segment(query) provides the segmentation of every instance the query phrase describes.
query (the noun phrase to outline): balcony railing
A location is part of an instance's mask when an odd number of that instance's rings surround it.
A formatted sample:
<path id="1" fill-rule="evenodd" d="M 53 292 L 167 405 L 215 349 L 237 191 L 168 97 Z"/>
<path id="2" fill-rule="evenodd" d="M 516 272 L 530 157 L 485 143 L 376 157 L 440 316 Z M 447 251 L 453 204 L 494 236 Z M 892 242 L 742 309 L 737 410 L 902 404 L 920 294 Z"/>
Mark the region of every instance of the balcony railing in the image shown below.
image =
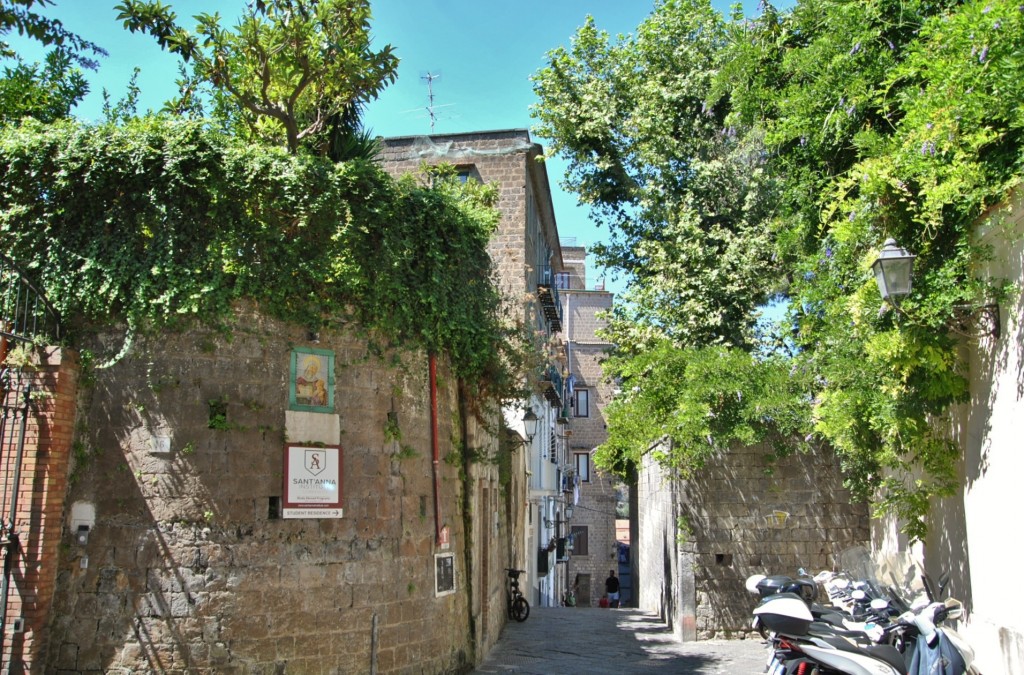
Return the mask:
<path id="1" fill-rule="evenodd" d="M 553 332 L 562 332 L 562 312 L 556 275 L 550 266 L 545 266 L 542 271 L 540 281 L 538 282 L 537 293 L 543 312 Z"/>
<path id="2" fill-rule="evenodd" d="M 548 366 L 540 383 L 543 395 L 556 410 L 560 409 L 562 405 L 563 379 L 558 369 L 554 366 Z"/>

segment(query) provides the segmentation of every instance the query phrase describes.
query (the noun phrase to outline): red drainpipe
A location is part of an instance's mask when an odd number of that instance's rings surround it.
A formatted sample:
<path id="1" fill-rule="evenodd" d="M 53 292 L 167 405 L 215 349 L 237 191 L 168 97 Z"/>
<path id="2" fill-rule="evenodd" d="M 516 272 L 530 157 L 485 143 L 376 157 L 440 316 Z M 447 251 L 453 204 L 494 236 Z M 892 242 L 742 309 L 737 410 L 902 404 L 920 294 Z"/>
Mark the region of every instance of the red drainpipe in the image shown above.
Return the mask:
<path id="1" fill-rule="evenodd" d="M 435 543 L 440 546 L 441 538 L 441 518 L 439 472 L 439 451 L 438 428 L 436 358 L 435 354 L 429 354 L 429 361 L 430 411 L 431 417 L 431 434 L 434 499 L 435 533 Z"/>

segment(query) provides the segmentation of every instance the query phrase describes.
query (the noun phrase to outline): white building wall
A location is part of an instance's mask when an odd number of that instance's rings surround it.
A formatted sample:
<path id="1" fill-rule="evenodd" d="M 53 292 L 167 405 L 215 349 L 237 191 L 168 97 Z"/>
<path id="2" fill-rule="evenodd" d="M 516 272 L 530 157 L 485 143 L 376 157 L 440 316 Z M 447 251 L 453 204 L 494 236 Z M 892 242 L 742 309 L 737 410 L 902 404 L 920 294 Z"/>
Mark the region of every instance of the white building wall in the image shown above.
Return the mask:
<path id="1" fill-rule="evenodd" d="M 1001 337 L 982 336 L 964 340 L 964 354 L 969 368 L 970 400 L 956 411 L 952 433 L 963 449 L 960 489 L 956 495 L 933 505 L 927 542 L 915 551 L 924 557 L 926 568 L 933 579 L 948 571 L 951 576 L 947 593 L 963 601 L 968 617 L 957 628 L 976 652 L 975 664 L 982 673 L 1024 673 L 1024 617 L 1014 587 L 1024 553 L 1019 517 L 1024 511 L 1024 322 L 1024 294 L 1020 291 L 1024 281 L 1024 193 L 1018 190 L 1008 204 L 986 215 L 976 233 L 978 242 L 990 247 L 993 258 L 978 269 L 979 275 L 1006 280 L 1018 287 L 1000 307 Z M 873 523 L 872 539 L 875 549 L 898 550 L 906 547 L 906 540 L 892 518 Z"/>
<path id="2" fill-rule="evenodd" d="M 1013 588 L 1024 558 L 1023 523 L 1019 520 L 1024 510 L 1024 336 L 1024 295 L 1019 288 L 1001 307 L 1002 337 L 983 339 L 970 347 L 971 403 L 961 435 L 964 450 L 964 490 L 962 506 L 969 566 L 970 592 L 970 614 L 963 631 L 978 654 L 978 665 L 983 673 L 1024 673 L 1024 614 Z M 993 259 L 980 271 L 987 276 L 1020 284 L 1024 281 L 1024 193 L 1016 192 L 1012 210 L 994 215 L 994 222 L 979 229 L 979 239 L 992 247 Z M 956 510 L 946 516 L 947 521 L 956 517 Z"/>

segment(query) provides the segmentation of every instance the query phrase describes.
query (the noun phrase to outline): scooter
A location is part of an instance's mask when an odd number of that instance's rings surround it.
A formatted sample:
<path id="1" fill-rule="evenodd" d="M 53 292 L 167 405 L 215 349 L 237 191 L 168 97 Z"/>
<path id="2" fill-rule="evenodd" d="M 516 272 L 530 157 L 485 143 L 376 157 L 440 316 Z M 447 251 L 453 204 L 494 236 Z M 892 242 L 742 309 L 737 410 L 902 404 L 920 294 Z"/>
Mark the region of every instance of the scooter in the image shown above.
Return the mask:
<path id="1" fill-rule="evenodd" d="M 959 601 L 949 599 L 942 603 L 932 603 L 904 613 L 883 630 L 885 643 L 879 644 L 862 632 L 842 630 L 830 625 L 814 621 L 809 608 L 799 596 L 784 593 L 770 596 L 753 613 L 771 634 L 771 647 L 767 671 L 771 675 L 824 675 L 834 673 L 845 673 L 849 675 L 961 675 L 978 672 L 971 667 L 975 653 L 952 628 L 936 626 L 941 622 L 959 617 L 963 610 Z M 903 653 L 891 643 L 896 643 L 905 647 Z"/>
<path id="2" fill-rule="evenodd" d="M 823 572 L 813 578 L 800 570 L 800 578 L 755 576 L 747 580 L 747 589 L 763 598 L 760 606 L 754 610 L 754 625 L 769 641 L 768 672 L 774 675 L 816 675 L 828 673 L 851 673 L 855 675 L 958 675 L 977 672 L 971 665 L 974 652 L 952 628 L 936 626 L 962 615 L 962 604 L 952 599 L 935 603 L 935 596 L 943 594 L 948 578 L 940 581 L 938 593 L 926 576 L 919 574 L 919 567 L 905 554 L 874 559 L 864 547 L 856 547 L 839 554 L 841 573 Z M 826 609 L 815 602 L 818 584 L 823 585 L 833 606 Z"/>

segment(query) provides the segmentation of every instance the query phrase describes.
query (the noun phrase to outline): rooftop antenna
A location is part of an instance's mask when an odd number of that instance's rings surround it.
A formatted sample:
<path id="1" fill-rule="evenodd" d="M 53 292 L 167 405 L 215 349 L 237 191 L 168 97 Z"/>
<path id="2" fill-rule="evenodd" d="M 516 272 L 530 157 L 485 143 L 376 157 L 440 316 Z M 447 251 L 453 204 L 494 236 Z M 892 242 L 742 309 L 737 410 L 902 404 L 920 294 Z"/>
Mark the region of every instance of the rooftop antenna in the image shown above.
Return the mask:
<path id="1" fill-rule="evenodd" d="M 430 131 L 433 135 L 437 117 L 435 112 L 434 99 L 434 95 L 432 85 L 433 81 L 440 78 L 440 73 L 432 73 L 428 71 L 426 75 L 421 77 L 421 79 L 426 81 L 428 90 L 428 105 L 427 110 L 430 120 Z"/>

